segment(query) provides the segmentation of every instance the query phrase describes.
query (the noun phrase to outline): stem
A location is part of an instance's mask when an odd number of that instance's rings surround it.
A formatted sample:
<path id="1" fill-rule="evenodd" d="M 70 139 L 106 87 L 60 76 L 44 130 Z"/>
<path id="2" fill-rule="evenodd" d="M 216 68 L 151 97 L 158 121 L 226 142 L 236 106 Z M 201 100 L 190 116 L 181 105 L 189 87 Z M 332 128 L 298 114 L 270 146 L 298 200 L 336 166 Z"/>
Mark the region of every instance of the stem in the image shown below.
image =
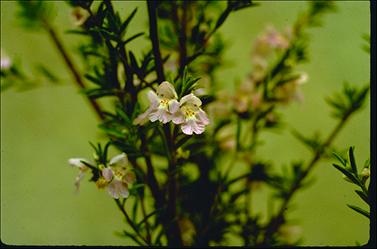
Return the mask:
<path id="1" fill-rule="evenodd" d="M 157 209 L 162 208 L 164 200 L 159 187 L 156 177 L 154 173 L 154 169 L 152 164 L 148 148 L 146 143 L 146 139 L 144 134 L 141 133 L 140 138 L 141 136 L 141 148 L 147 167 L 147 182 L 150 188 L 152 194 L 156 202 Z"/>
<path id="2" fill-rule="evenodd" d="M 169 228 L 173 231 L 172 237 L 172 241 L 169 240 L 169 246 L 182 246 L 183 242 L 182 243 L 181 232 L 177 220 L 177 209 L 176 211 L 177 203 L 177 194 L 178 190 L 176 178 L 176 161 L 175 140 L 175 136 L 171 134 L 169 125 L 164 125 L 165 131 L 165 135 L 167 139 L 168 143 L 168 148 L 170 156 L 169 158 L 168 173 L 168 205 L 167 209 L 168 219 L 173 223 Z"/>
<path id="3" fill-rule="evenodd" d="M 149 22 L 150 40 L 151 38 L 153 52 L 155 63 L 155 67 L 157 75 L 157 78 L 160 83 L 164 81 L 165 77 L 164 75 L 163 64 L 160 51 L 158 33 L 158 29 L 156 11 L 156 1 L 154 0 L 149 0 L 151 1 L 147 1 L 148 8 Z"/>
<path id="4" fill-rule="evenodd" d="M 118 207 L 125 217 L 127 221 L 130 225 L 134 231 L 147 245 L 151 245 L 140 233 L 138 230 L 138 229 L 132 221 L 129 216 L 125 210 L 123 205 L 121 203 L 119 199 L 114 199 Z"/>
<path id="5" fill-rule="evenodd" d="M 173 19 L 176 32 L 179 34 L 178 40 L 179 40 L 179 69 L 178 76 L 176 77 L 180 77 L 184 71 L 184 67 L 187 65 L 187 49 L 186 44 L 187 36 L 186 32 L 187 26 L 187 13 L 186 9 L 187 5 L 187 1 L 183 1 L 182 4 L 182 14 L 181 19 L 179 19 L 178 12 L 178 7 L 176 2 L 173 3 Z"/>
<path id="6" fill-rule="evenodd" d="M 145 220 L 145 223 L 147 235 L 146 240 L 148 241 L 148 245 L 151 245 L 151 237 L 150 226 L 148 220 Z M 143 215 L 144 219 L 148 218 L 147 217 L 146 209 L 145 207 L 144 196 L 142 196 L 141 199 L 141 208 Z"/>
<path id="7" fill-rule="evenodd" d="M 278 230 L 280 226 L 284 221 L 284 214 L 287 208 L 289 203 L 293 197 L 296 192 L 300 189 L 302 183 L 313 169 L 314 167 L 321 157 L 323 153 L 323 150 L 317 150 L 306 168 L 301 175 L 297 180 L 291 187 L 290 191 L 289 191 L 287 196 L 284 200 L 279 209 L 277 215 L 271 219 L 269 223 L 266 227 L 266 231 L 265 232 L 264 237 L 261 243 L 262 245 L 266 245 L 271 236 Z M 344 125 L 348 119 L 350 115 L 348 115 L 341 120 L 333 130 L 328 137 L 324 143 L 323 148 L 330 146 L 333 141 Z"/>
<path id="8" fill-rule="evenodd" d="M 72 60 L 64 47 L 64 46 L 61 40 L 56 32 L 53 28 L 47 21 L 43 21 L 43 27 L 45 28 L 53 42 L 63 59 L 66 65 L 71 72 L 74 79 L 79 88 L 84 90 L 86 88 L 83 80 Z M 89 102 L 92 107 L 100 120 L 104 120 L 104 116 L 99 105 L 95 100 L 88 97 Z"/>
<path id="9" fill-rule="evenodd" d="M 170 156 L 169 161 L 169 172 L 168 197 L 167 220 L 163 222 L 167 233 L 168 242 L 168 246 L 182 246 L 182 240 L 180 231 L 178 223 L 176 219 L 176 181 L 174 176 L 174 172 L 176 168 L 176 160 L 174 144 L 174 137 L 171 136 L 170 131 L 166 125 L 165 128 L 165 134 L 169 144 L 169 152 Z M 155 63 L 155 69 L 157 74 L 157 78 L 159 82 L 163 82 L 165 78 L 163 68 L 163 62 L 161 56 L 159 44 L 158 33 L 158 29 L 156 11 L 156 0 L 147 1 L 149 20 L 150 40 L 151 39 Z"/>

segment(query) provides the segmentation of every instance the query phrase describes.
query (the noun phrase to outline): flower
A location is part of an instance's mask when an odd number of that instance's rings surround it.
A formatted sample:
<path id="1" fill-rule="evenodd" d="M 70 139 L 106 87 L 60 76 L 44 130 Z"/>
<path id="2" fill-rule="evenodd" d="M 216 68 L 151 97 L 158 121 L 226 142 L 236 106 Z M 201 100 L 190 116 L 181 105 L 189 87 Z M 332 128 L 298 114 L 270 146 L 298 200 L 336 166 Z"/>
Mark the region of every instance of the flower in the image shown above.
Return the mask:
<path id="1" fill-rule="evenodd" d="M 1 50 L 1 58 L 0 56 L 1 60 L 0 69 L 3 70 L 7 70 L 12 66 L 12 62 L 10 58 L 3 50 L 2 48 Z"/>
<path id="2" fill-rule="evenodd" d="M 209 124 L 209 120 L 206 113 L 200 108 L 202 104 L 201 100 L 193 94 L 191 93 L 183 97 L 182 97 L 179 103 L 179 110 L 175 112 L 172 121 L 176 124 L 181 124 L 181 129 L 184 134 L 189 135 L 196 134 L 200 134 L 204 132 L 205 126 Z"/>
<path id="3" fill-rule="evenodd" d="M 102 176 L 97 182 L 97 186 L 102 187 L 106 187 L 107 191 L 112 198 L 118 199 L 121 197 L 125 198 L 129 197 L 128 184 L 132 184 L 135 180 L 135 176 L 133 172 L 132 172 L 127 169 L 128 163 L 128 159 L 126 153 L 121 153 L 111 159 L 109 163 L 109 167 L 105 167 L 102 171 Z"/>
<path id="4" fill-rule="evenodd" d="M 149 120 L 153 122 L 158 120 L 163 123 L 167 123 L 172 120 L 173 113 L 174 113 L 178 110 L 179 106 L 177 99 L 178 97 L 173 85 L 167 81 L 163 81 L 158 87 L 156 92 L 150 90 L 147 95 L 150 102 L 150 106 L 145 112 L 141 114 L 132 122 L 136 125 L 138 124 L 141 125 L 145 124 Z"/>
<path id="5" fill-rule="evenodd" d="M 81 180 L 82 180 L 85 175 L 85 173 L 88 169 L 88 167 L 82 161 L 87 162 L 86 159 L 80 158 L 72 158 L 68 160 L 68 162 L 72 167 L 76 167 L 79 169 L 79 173 L 77 177 L 76 176 L 75 181 L 76 191 L 80 190 L 79 189 Z"/>
<path id="6" fill-rule="evenodd" d="M 265 33 L 257 37 L 256 42 L 254 48 L 254 53 L 261 56 L 265 56 L 269 54 L 275 49 L 279 50 L 288 48 L 291 36 L 292 36 L 290 30 L 287 29 L 287 30 L 286 34 L 281 33 L 276 30 L 273 26 L 268 26 L 266 29 Z"/>
<path id="7" fill-rule="evenodd" d="M 74 7 L 71 12 L 71 17 L 73 21 L 74 25 L 78 27 L 84 24 L 87 19 L 88 19 L 90 15 L 87 11 L 80 7 Z"/>

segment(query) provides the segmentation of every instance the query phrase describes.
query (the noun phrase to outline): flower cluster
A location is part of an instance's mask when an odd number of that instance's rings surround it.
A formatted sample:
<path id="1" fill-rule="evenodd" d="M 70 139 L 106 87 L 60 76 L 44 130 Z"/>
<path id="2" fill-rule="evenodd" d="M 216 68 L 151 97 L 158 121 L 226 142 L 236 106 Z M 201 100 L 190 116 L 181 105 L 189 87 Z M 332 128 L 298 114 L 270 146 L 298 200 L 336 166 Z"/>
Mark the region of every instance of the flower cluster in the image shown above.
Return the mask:
<path id="1" fill-rule="evenodd" d="M 288 48 L 290 44 L 292 36 L 292 32 L 290 28 L 287 28 L 285 32 L 279 32 L 272 26 L 268 26 L 265 32 L 258 36 L 254 44 L 252 52 L 252 56 L 253 71 L 252 78 L 254 81 L 258 81 L 265 77 L 267 72 L 268 66 L 268 57 L 271 57 L 274 53 L 274 52 L 278 53 Z"/>
<path id="2" fill-rule="evenodd" d="M 158 87 L 156 91 L 150 90 L 148 93 L 148 98 L 150 102 L 149 108 L 143 113 L 138 116 L 134 121 L 134 125 L 142 125 L 149 121 L 154 122 L 159 121 L 165 124 L 171 121 L 175 124 L 181 125 L 182 132 L 187 135 L 200 134 L 204 132 L 205 126 L 209 124 L 209 120 L 206 113 L 201 109 L 202 101 L 192 93 L 185 95 L 178 102 L 178 96 L 172 84 L 164 80 Z"/>
<path id="3" fill-rule="evenodd" d="M 126 198 L 129 196 L 128 184 L 132 184 L 135 180 L 135 176 L 133 172 L 129 170 L 128 163 L 128 159 L 126 154 L 122 153 L 112 158 L 109 162 L 107 166 L 100 164 L 99 168 L 101 172 L 100 176 L 96 182 L 97 188 L 105 188 L 111 197 L 118 199 L 121 197 Z M 85 159 L 81 158 L 72 158 L 68 160 L 70 165 L 78 168 L 80 172 L 79 173 L 75 180 L 76 189 L 79 190 L 80 183 L 89 167 L 87 166 L 92 164 Z"/>

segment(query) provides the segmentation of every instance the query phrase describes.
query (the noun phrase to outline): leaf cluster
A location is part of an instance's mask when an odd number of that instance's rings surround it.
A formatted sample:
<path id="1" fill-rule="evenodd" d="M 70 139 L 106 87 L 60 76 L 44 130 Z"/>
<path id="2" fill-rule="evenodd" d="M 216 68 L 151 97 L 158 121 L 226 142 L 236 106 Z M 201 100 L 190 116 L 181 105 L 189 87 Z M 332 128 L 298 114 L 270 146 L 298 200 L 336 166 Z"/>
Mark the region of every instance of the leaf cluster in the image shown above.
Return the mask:
<path id="1" fill-rule="evenodd" d="M 350 182 L 360 188 L 359 190 L 355 190 L 355 193 L 370 207 L 370 203 L 371 197 L 369 193 L 369 186 L 367 186 L 367 181 L 369 177 L 370 171 L 370 161 L 368 160 L 364 163 L 363 170 L 364 171 L 360 172 L 356 163 L 354 152 L 354 147 L 350 147 L 348 153 L 348 159 L 343 159 L 340 155 L 333 153 L 340 163 L 340 165 L 333 163 L 332 165 L 344 175 L 346 180 Z M 354 205 L 347 204 L 348 207 L 368 218 L 370 218 L 370 212 L 364 209 Z"/>

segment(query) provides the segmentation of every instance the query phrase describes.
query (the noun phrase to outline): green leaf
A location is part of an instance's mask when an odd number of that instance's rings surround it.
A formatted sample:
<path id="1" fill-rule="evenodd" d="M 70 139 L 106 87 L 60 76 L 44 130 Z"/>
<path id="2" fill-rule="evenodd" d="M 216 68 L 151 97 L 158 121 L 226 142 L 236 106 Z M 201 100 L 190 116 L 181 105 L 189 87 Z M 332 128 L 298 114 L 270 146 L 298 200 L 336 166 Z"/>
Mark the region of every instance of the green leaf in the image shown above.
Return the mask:
<path id="1" fill-rule="evenodd" d="M 131 233 L 128 232 L 124 230 L 124 232 L 123 230 L 124 235 L 129 237 L 139 245 L 141 246 L 145 246 L 145 244 L 139 241 L 136 236 Z"/>
<path id="2" fill-rule="evenodd" d="M 370 213 L 367 211 L 359 207 L 352 205 L 347 204 L 348 207 L 361 214 L 368 218 L 370 218 Z"/>
<path id="3" fill-rule="evenodd" d="M 135 39 L 145 34 L 144 32 L 139 32 L 141 33 L 138 33 L 125 40 L 125 41 L 121 43 L 123 46 Z"/>
<path id="4" fill-rule="evenodd" d="M 357 168 L 355 160 L 353 150 L 354 152 L 354 147 L 350 147 L 349 150 L 349 155 L 350 163 L 352 170 L 355 175 L 357 175 Z"/>
<path id="5" fill-rule="evenodd" d="M 360 198 L 364 200 L 368 205 L 369 203 L 368 197 L 363 191 L 357 190 L 355 190 L 355 191 L 359 196 Z"/>
<path id="6" fill-rule="evenodd" d="M 142 220 L 135 226 L 138 228 L 140 228 L 142 224 L 143 225 L 146 221 L 147 223 L 147 220 L 153 216 L 161 211 L 161 209 L 157 209 L 155 210 L 146 216 L 145 216 L 143 220 Z"/>
<path id="7" fill-rule="evenodd" d="M 55 75 L 48 69 L 44 66 L 42 65 L 38 65 L 37 67 L 38 71 L 44 75 L 47 79 L 53 83 L 58 83 L 59 81 L 58 77 Z"/>
<path id="8" fill-rule="evenodd" d="M 356 177 L 346 169 L 336 164 L 332 164 L 334 167 L 340 171 L 354 183 L 359 186 L 360 184 L 360 183 Z"/>
<path id="9" fill-rule="evenodd" d="M 332 154 L 341 162 L 344 167 L 346 167 L 347 163 L 347 161 L 339 155 L 337 153 L 333 152 Z"/>
<path id="10" fill-rule="evenodd" d="M 136 7 L 127 18 L 123 23 L 120 28 L 120 33 L 123 34 L 126 30 L 126 29 L 131 21 L 135 15 L 137 11 L 137 7 Z"/>

